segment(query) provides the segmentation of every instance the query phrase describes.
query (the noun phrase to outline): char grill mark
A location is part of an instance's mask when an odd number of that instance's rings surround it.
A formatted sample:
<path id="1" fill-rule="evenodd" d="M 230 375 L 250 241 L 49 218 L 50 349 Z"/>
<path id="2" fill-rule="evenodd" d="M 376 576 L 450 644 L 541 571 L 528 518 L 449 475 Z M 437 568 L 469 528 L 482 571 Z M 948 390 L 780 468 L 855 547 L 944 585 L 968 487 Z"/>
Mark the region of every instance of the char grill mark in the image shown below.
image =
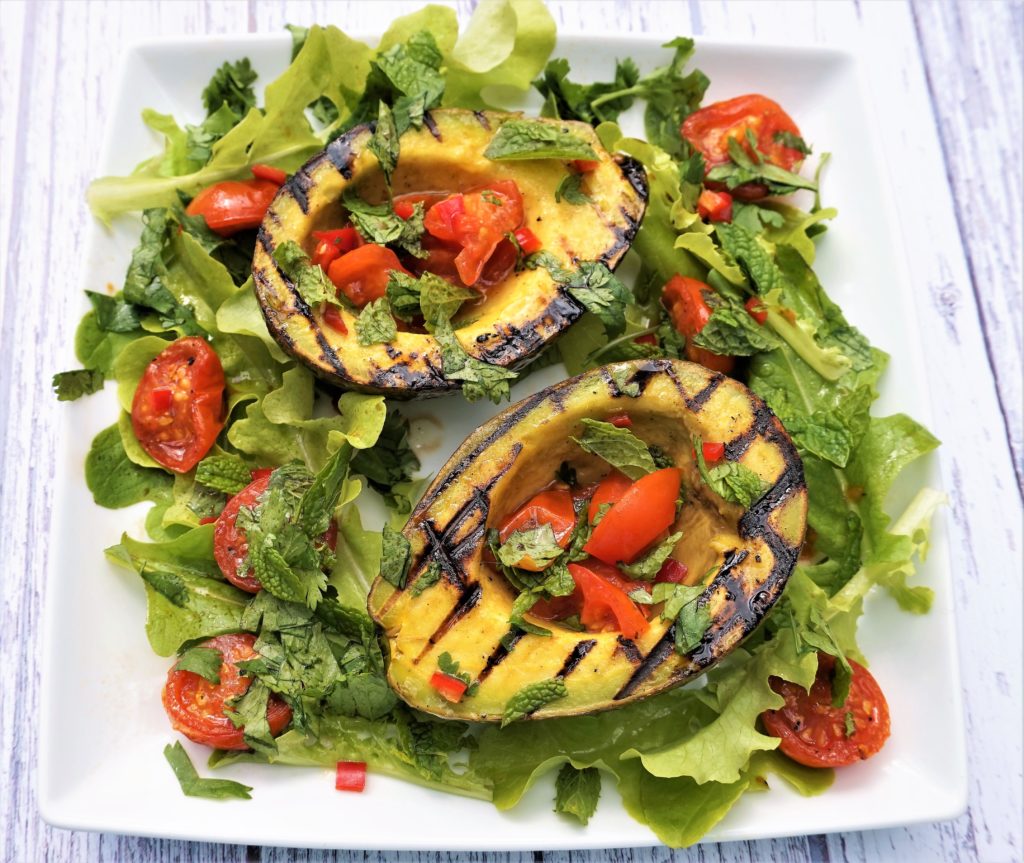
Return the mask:
<path id="1" fill-rule="evenodd" d="M 520 640 L 524 637 L 525 633 L 514 626 L 498 644 L 488 658 L 484 667 L 479 674 L 476 682 L 483 682 L 497 666 L 507 658 Z"/>
<path id="2" fill-rule="evenodd" d="M 564 663 L 557 676 L 563 679 L 572 674 L 582 661 L 598 642 L 594 639 L 588 639 L 576 643 Z"/>
<path id="3" fill-rule="evenodd" d="M 643 657 L 635 643 L 631 640 L 620 634 L 616 638 L 617 644 L 616 651 L 621 652 L 631 664 L 636 665 L 641 662 Z"/>
<path id="4" fill-rule="evenodd" d="M 436 122 L 429 111 L 424 113 L 424 124 L 432 135 L 438 142 L 442 142 L 442 135 L 438 127 Z"/>
<path id="5" fill-rule="evenodd" d="M 725 378 L 722 373 L 716 373 L 709 381 L 705 387 L 691 397 L 689 396 L 684 396 L 687 407 L 695 414 L 700 412 L 708 402 L 714 393 Z"/>
<path id="6" fill-rule="evenodd" d="M 482 595 L 482 587 L 478 582 L 471 585 L 464 585 L 459 598 L 449 613 L 431 636 L 421 652 L 413 661 L 414 665 L 418 663 L 427 652 L 447 635 L 452 628 L 477 605 Z"/>
<path id="7" fill-rule="evenodd" d="M 352 164 L 355 157 L 351 143 L 361 132 L 370 130 L 368 125 L 351 129 L 348 133 L 336 139 L 326 148 L 326 156 L 346 181 L 352 178 Z"/>
<path id="8" fill-rule="evenodd" d="M 676 624 L 672 624 L 634 671 L 630 678 L 614 696 L 613 700 L 618 701 L 628 697 L 666 660 L 670 657 L 674 649 Z"/>
<path id="9" fill-rule="evenodd" d="M 308 215 L 309 204 L 308 199 L 308 193 L 312 183 L 312 179 L 306 172 L 305 168 L 301 168 L 293 174 L 286 183 L 286 188 L 299 206 L 304 215 Z"/>
<path id="10" fill-rule="evenodd" d="M 751 423 L 746 430 L 730 441 L 725 444 L 725 458 L 730 461 L 738 461 L 756 439 L 764 434 L 772 425 L 774 415 L 766 405 L 758 400 Z"/>

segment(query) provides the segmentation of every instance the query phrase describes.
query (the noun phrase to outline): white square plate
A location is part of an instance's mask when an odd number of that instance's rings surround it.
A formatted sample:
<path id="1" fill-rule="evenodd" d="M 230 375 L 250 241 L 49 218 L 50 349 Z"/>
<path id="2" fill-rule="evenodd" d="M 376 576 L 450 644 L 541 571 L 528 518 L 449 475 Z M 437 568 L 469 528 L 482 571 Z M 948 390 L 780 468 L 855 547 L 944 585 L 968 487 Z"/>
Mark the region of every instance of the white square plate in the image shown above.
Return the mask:
<path id="1" fill-rule="evenodd" d="M 44 819 L 60 827 L 213 841 L 354 849 L 511 850 L 608 848 L 657 844 L 653 834 L 626 815 L 609 781 L 597 816 L 583 829 L 551 813 L 551 781 L 538 783 L 513 812 L 371 774 L 366 794 L 337 794 L 327 770 L 239 764 L 222 773 L 256 787 L 252 801 L 220 803 L 183 797 L 161 751 L 173 737 L 158 696 L 169 663 L 150 652 L 144 632 L 145 598 L 140 580 L 107 564 L 101 550 L 126 530 L 142 536 L 142 509 L 114 512 L 95 507 L 83 481 L 82 465 L 92 437 L 117 415 L 113 393 L 109 391 L 65 408 L 54 536 L 62 537 L 47 581 L 39 800 Z M 894 244 L 893 214 L 854 55 L 828 49 L 729 44 L 707 40 L 698 45 L 697 63 L 712 79 L 708 102 L 748 92 L 764 92 L 784 105 L 819 151 L 835 152 L 825 183 L 825 200 L 840 209 L 840 217 L 821 243 L 816 271 L 849 318 L 893 356 L 876 413 L 905 411 L 928 425 L 931 419 L 916 316 L 904 259 Z M 967 780 L 946 526 L 940 516 L 931 553 L 918 579 L 936 590 L 934 610 L 921 618 L 903 613 L 886 597 L 871 598 L 860 640 L 890 701 L 893 735 L 878 757 L 838 772 L 834 788 L 818 798 L 802 799 L 780 783 L 767 794 L 747 795 L 707 838 L 710 842 L 882 827 L 954 817 L 966 808 Z M 264 86 L 285 68 L 290 51 L 287 35 L 177 40 L 137 46 L 127 53 L 99 174 L 125 173 L 158 145 L 138 117 L 145 106 L 197 123 L 200 91 L 223 60 L 250 56 Z M 660 38 L 561 37 L 555 55 L 568 57 L 579 80 L 608 78 L 614 57 L 633 56 L 645 71 L 666 61 Z M 120 285 L 139 226 L 127 218 L 108 231 L 94 224 L 81 287 L 101 290 L 109 282 Z M 432 415 L 443 423 L 441 445 L 423 455 L 424 471 L 436 471 L 468 432 L 495 412 L 494 406 L 451 398 L 410 406 L 409 415 Z M 940 483 L 936 458 L 914 466 L 906 488 Z M 559 367 L 532 376 L 512 392 L 515 401 L 563 376 Z M 87 308 L 79 292 L 68 289 L 69 316 Z M 628 132 L 642 133 L 636 109 L 624 122 Z M 205 774 L 205 752 L 189 744 L 195 762 Z"/>

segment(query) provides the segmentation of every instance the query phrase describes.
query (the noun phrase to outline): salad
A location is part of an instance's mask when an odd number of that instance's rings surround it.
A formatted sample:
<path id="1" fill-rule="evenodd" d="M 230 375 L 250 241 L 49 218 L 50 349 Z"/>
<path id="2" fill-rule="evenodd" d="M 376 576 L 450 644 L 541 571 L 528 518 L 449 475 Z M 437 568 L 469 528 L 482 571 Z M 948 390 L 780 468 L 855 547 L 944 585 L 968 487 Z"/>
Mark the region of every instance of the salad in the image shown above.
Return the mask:
<path id="1" fill-rule="evenodd" d="M 77 399 L 115 381 L 121 413 L 92 441 L 84 476 L 97 504 L 114 509 L 147 502 L 146 538 L 123 535 L 106 556 L 136 574 L 147 598 L 146 632 L 154 652 L 169 659 L 161 697 L 172 729 L 210 748 L 210 770 L 242 760 L 332 768 L 339 790 L 362 791 L 369 771 L 512 808 L 539 776 L 556 771 L 554 808 L 584 825 L 598 814 L 602 783 L 614 782 L 628 812 L 669 846 L 696 843 L 744 794 L 781 780 L 806 795 L 825 792 L 837 770 L 877 753 L 888 735 L 889 710 L 855 638 L 866 595 L 882 590 L 910 614 L 927 612 L 932 593 L 911 580 L 941 494 L 925 487 L 895 519 L 882 505 L 900 471 L 939 444 L 928 431 L 904 414 L 870 414 L 888 357 L 847 321 L 814 276 L 815 248 L 837 212 L 820 204 L 826 155 L 808 172 L 810 152 L 796 121 L 765 93 L 704 104 L 708 79 L 693 66 L 694 42 L 680 37 L 665 44 L 666 64 L 644 75 L 628 57 L 617 60 L 604 81 L 582 83 L 555 50 L 555 24 L 540 0 L 500 0 L 476 12 L 461 35 L 453 10 L 432 6 L 394 21 L 374 49 L 332 27 L 292 28 L 292 63 L 257 96 L 258 74 L 246 58 L 227 58 L 200 95 L 206 116 L 197 126 L 148 109 L 142 120 L 163 139 L 163 150 L 124 176 L 99 178 L 88 191 L 98 219 L 142 218 L 121 291 L 86 293 L 91 307 L 75 334 L 80 367 L 54 376 L 58 398 Z M 484 565 L 514 598 L 503 650 L 569 633 L 581 643 L 608 638 L 635 645 L 658 626 L 679 664 L 716 631 L 703 592 L 722 562 L 685 536 L 704 507 L 730 531 L 768 492 L 728 438 L 690 437 L 667 453 L 634 373 L 646 364 L 729 381 L 800 457 L 807 504 L 800 556 L 741 644 L 715 654 L 692 686 L 664 688 L 611 710 L 602 702 L 541 719 L 565 697 L 566 675 L 506 693 L 501 716 L 473 714 L 491 684 L 453 648 L 436 653 L 416 697 L 396 681 L 397 655 L 379 594 L 403 591 L 427 604 L 448 581 L 442 567 L 414 567 L 408 529 L 446 487 L 460 492 L 459 465 L 448 464 L 441 482 L 422 476 L 401 399 L 422 394 L 503 402 L 515 381 L 556 363 L 581 381 L 605 374 L 623 394 L 622 411 L 594 410 L 579 433 L 552 440 L 552 450 L 570 452 L 486 525 Z M 437 134 L 478 143 L 486 175 L 401 185 Z M 247 798 L 254 790 L 231 779 L 201 776 L 180 743 L 164 751 L 185 794 L 216 799 Z M 316 209 L 328 175 L 313 175 L 315 163 L 375 178 Z M 492 308 L 511 286 L 545 313 L 501 329 Z M 544 99 L 539 117 L 508 116 L 491 94 L 532 90 Z M 597 213 L 608 232 L 580 230 L 593 244 L 570 256 L 556 242 Z M 625 136 L 617 121 L 629 110 L 643 113 L 644 138 Z M 535 218 L 538 200 L 564 222 Z M 338 154 L 357 141 L 359 162 Z M 511 445 L 532 432 L 510 426 Z"/>

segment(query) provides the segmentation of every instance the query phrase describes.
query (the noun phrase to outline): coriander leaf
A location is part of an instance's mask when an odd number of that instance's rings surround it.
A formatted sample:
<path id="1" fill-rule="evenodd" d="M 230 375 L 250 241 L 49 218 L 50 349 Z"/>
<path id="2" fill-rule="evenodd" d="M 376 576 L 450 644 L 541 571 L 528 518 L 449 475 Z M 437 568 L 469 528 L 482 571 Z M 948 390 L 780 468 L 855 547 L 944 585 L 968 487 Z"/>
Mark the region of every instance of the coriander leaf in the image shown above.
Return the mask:
<path id="1" fill-rule="evenodd" d="M 257 75 L 248 58 L 243 58 L 233 63 L 225 62 L 214 74 L 203 91 L 202 98 L 208 116 L 214 114 L 225 103 L 237 117 L 243 116 L 257 103 L 252 85 L 257 80 Z"/>
<path id="2" fill-rule="evenodd" d="M 534 81 L 533 85 L 545 98 L 542 116 L 568 120 L 580 120 L 595 125 L 600 122 L 614 119 L 633 104 L 634 97 L 630 90 L 639 80 L 639 72 L 633 59 L 617 60 L 614 81 L 582 85 L 571 82 L 568 78 L 570 66 L 567 60 L 559 58 L 549 61 L 541 77 Z"/>
<path id="3" fill-rule="evenodd" d="M 653 580 L 660 570 L 663 564 L 670 556 L 676 545 L 682 537 L 681 531 L 672 534 L 660 543 L 653 549 L 634 563 L 621 566 L 622 570 L 633 579 Z"/>
<path id="4" fill-rule="evenodd" d="M 447 379 L 461 381 L 463 394 L 469 402 L 485 397 L 497 404 L 503 399 L 508 398 L 510 393 L 509 383 L 517 377 L 516 373 L 502 367 L 478 360 L 468 355 L 455 334 L 449 322 L 444 322 L 435 326 L 433 334 L 440 346 L 443 372 Z"/>
<path id="5" fill-rule="evenodd" d="M 59 401 L 73 401 L 102 389 L 105 377 L 102 371 L 94 369 L 78 369 L 56 373 L 52 380 L 52 387 Z"/>
<path id="6" fill-rule="evenodd" d="M 704 326 L 692 339 L 693 343 L 714 353 L 725 356 L 750 356 L 756 353 L 772 350 L 780 345 L 780 340 L 768 329 L 758 324 L 745 308 L 737 308 L 723 304 L 713 309 L 712 314 Z"/>
<path id="7" fill-rule="evenodd" d="M 419 301 L 423 317 L 429 327 L 434 326 L 441 320 L 450 321 L 465 301 L 479 296 L 477 292 L 457 286 L 426 270 L 419 279 L 420 291 Z"/>
<path id="8" fill-rule="evenodd" d="M 361 311 L 355 322 L 355 328 L 359 344 L 364 346 L 383 343 L 389 343 L 397 337 L 397 326 L 385 296 L 368 303 Z"/>
<path id="9" fill-rule="evenodd" d="M 140 328 L 140 321 L 137 308 L 123 299 L 91 291 L 85 291 L 86 295 L 94 309 L 96 324 L 103 332 L 128 333 Z"/>
<path id="10" fill-rule="evenodd" d="M 597 154 L 588 142 L 569 131 L 567 127 L 541 120 L 511 119 L 502 124 L 492 138 L 484 153 L 485 158 L 495 161 L 544 159 L 572 160 L 597 160 Z"/>
<path id="11" fill-rule="evenodd" d="M 352 458 L 351 469 L 367 478 L 371 487 L 384 497 L 389 509 L 406 514 L 411 508 L 411 501 L 395 487 L 410 483 L 421 464 L 408 442 L 409 422 L 399 411 L 393 409 L 387 413 L 383 427 L 376 443 L 370 448 L 357 450 Z"/>
<path id="12" fill-rule="evenodd" d="M 768 485 L 759 475 L 740 463 L 726 461 L 708 469 L 703 453 L 703 443 L 699 437 L 694 437 L 693 442 L 699 472 L 704 482 L 717 494 L 726 500 L 748 508 L 768 490 Z"/>
<path id="13" fill-rule="evenodd" d="M 646 101 L 644 123 L 647 140 L 664 150 L 678 160 L 688 155 L 687 145 L 678 132 L 683 120 L 699 107 L 710 80 L 698 69 L 684 75 L 684 70 L 693 54 L 695 44 L 691 38 L 678 37 L 666 43 L 663 47 L 674 49 L 673 57 L 667 65 L 656 69 L 642 78 L 632 90 Z"/>
<path id="14" fill-rule="evenodd" d="M 529 562 L 531 570 L 545 568 L 564 552 L 556 540 L 552 526 L 546 523 L 536 527 L 514 531 L 498 550 L 498 559 L 508 567 L 517 567 Z"/>
<path id="15" fill-rule="evenodd" d="M 634 480 L 655 471 L 656 465 L 648 447 L 634 434 L 628 428 L 619 428 L 609 423 L 585 417 L 582 422 L 585 428 L 580 438 L 573 438 L 584 450 L 598 456 Z"/>
<path id="16" fill-rule="evenodd" d="M 276 246 L 273 252 L 273 258 L 284 274 L 293 284 L 303 301 L 312 308 L 316 308 L 322 303 L 341 305 L 338 292 L 328 280 L 320 267 L 312 264 L 309 258 L 298 244 L 290 240 Z"/>
<path id="17" fill-rule="evenodd" d="M 193 647 L 181 654 L 174 667 L 174 671 L 189 671 L 199 675 L 214 685 L 220 685 L 220 669 L 223 662 L 223 653 L 215 648 Z"/>
<path id="18" fill-rule="evenodd" d="M 441 570 L 439 565 L 434 561 L 432 561 L 417 577 L 413 583 L 410 590 L 413 597 L 417 597 L 431 587 L 438 583 L 441 577 Z"/>
<path id="19" fill-rule="evenodd" d="M 601 790 L 601 778 L 598 769 L 594 767 L 577 769 L 567 762 L 562 767 L 556 779 L 555 812 L 572 816 L 582 824 L 586 825 L 596 810 Z"/>
<path id="20" fill-rule="evenodd" d="M 380 567 L 381 578 L 401 590 L 405 586 L 411 561 L 411 546 L 407 538 L 400 532 L 395 531 L 385 524 L 382 534 L 382 555 Z"/>
<path id="21" fill-rule="evenodd" d="M 377 158 L 386 183 L 390 189 L 392 176 L 397 166 L 400 150 L 399 132 L 395 124 L 395 119 L 389 107 L 384 101 L 380 101 L 377 119 L 374 131 L 368 144 L 368 148 Z"/>
<path id="22" fill-rule="evenodd" d="M 231 780 L 200 778 L 187 753 L 179 741 L 171 745 L 167 745 L 164 750 L 165 757 L 172 768 L 183 792 L 187 796 L 214 799 L 251 799 L 252 787 Z"/>
<path id="23" fill-rule="evenodd" d="M 272 753 L 277 750 L 267 717 L 267 713 L 270 691 L 266 683 L 257 677 L 243 694 L 226 702 L 225 712 L 235 727 L 244 729 L 244 741 L 250 747 L 258 752 Z"/>
<path id="24" fill-rule="evenodd" d="M 393 269 L 389 274 L 386 292 L 386 297 L 394 316 L 408 322 L 421 315 L 421 299 L 422 281 L 414 276 Z M 424 277 L 429 273 L 425 272 Z"/>
<path id="25" fill-rule="evenodd" d="M 196 469 L 195 481 L 207 487 L 231 495 L 237 494 L 252 482 L 251 472 L 249 468 L 241 458 L 231 455 L 223 456 L 208 456 L 199 463 Z"/>
<path id="26" fill-rule="evenodd" d="M 591 203 L 591 199 L 586 194 L 582 192 L 581 187 L 583 178 L 581 174 L 577 173 L 569 173 L 561 181 L 555 191 L 555 198 L 556 202 L 564 201 L 574 206 L 581 206 Z"/>
<path id="27" fill-rule="evenodd" d="M 559 676 L 548 680 L 544 680 L 525 686 L 509 699 L 505 706 L 501 723 L 501 728 L 527 717 L 548 704 L 567 696 L 568 692 L 564 682 Z"/>

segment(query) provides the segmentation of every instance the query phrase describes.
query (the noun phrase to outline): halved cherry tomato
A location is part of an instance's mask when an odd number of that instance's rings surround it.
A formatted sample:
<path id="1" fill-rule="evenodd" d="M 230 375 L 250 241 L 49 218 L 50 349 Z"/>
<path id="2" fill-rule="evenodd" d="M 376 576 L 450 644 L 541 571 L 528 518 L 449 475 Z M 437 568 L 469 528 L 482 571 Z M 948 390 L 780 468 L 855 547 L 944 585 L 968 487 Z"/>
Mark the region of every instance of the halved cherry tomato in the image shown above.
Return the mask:
<path id="1" fill-rule="evenodd" d="M 596 160 L 588 160 L 578 159 L 571 162 L 573 169 L 579 173 L 586 173 L 596 170 L 600 165 L 600 161 Z"/>
<path id="2" fill-rule="evenodd" d="M 439 239 L 462 246 L 454 261 L 462 283 L 467 286 L 475 285 L 483 272 L 484 266 L 506 234 L 521 226 L 523 219 L 522 197 L 515 182 L 510 180 L 499 180 L 487 185 L 448 198 L 435 204 L 427 211 L 424 223 L 427 232 Z"/>
<path id="3" fill-rule="evenodd" d="M 705 189 L 699 196 L 697 203 L 697 211 L 699 216 L 712 222 L 731 222 L 733 213 L 733 198 L 728 192 Z"/>
<path id="4" fill-rule="evenodd" d="M 745 302 L 744 306 L 753 319 L 760 325 L 765 325 L 768 316 L 767 309 L 762 300 L 757 297 L 751 297 Z"/>
<path id="5" fill-rule="evenodd" d="M 528 255 L 532 254 L 538 251 L 542 248 L 542 244 L 539 238 L 528 228 L 524 227 L 516 230 L 514 233 L 515 238 L 523 254 Z"/>
<path id="6" fill-rule="evenodd" d="M 435 672 L 430 679 L 430 685 L 444 698 L 451 703 L 456 703 L 460 702 L 467 688 L 467 684 L 463 681 L 442 672 Z"/>
<path id="7" fill-rule="evenodd" d="M 704 156 L 707 171 L 730 160 L 728 142 L 730 138 L 736 139 L 750 157 L 754 156 L 747 138 L 748 129 L 753 135 L 759 152 L 767 161 L 788 171 L 801 163 L 805 155 L 798 150 L 787 146 L 775 137 L 781 133 L 788 133 L 800 137 L 800 131 L 794 122 L 776 102 L 758 94 L 749 94 L 706 106 L 688 116 L 681 125 L 681 136 Z M 733 196 L 748 200 L 763 197 L 768 190 L 761 184 L 748 184 L 733 190 Z"/>
<path id="8" fill-rule="evenodd" d="M 252 166 L 252 173 L 255 178 L 272 182 L 279 186 L 283 185 L 288 180 L 288 174 L 282 170 L 266 164 L 256 164 Z"/>
<path id="9" fill-rule="evenodd" d="M 672 558 L 668 558 L 662 565 L 654 579 L 655 583 L 684 583 L 688 574 L 688 567 L 683 563 Z"/>
<path id="10" fill-rule="evenodd" d="M 618 502 L 633 483 L 629 477 L 617 470 L 614 470 L 602 479 L 595 490 L 588 506 L 588 518 L 592 524 L 596 519 L 601 507 L 606 504 L 613 504 Z"/>
<path id="11" fill-rule="evenodd" d="M 224 395 L 225 377 L 219 357 L 205 340 L 195 335 L 174 341 L 149 363 L 136 389 L 132 405 L 131 418 L 134 434 L 145 451 L 160 464 L 174 472 L 184 473 L 192 469 L 208 452 L 224 425 L 225 415 Z"/>
<path id="12" fill-rule="evenodd" d="M 524 504 L 503 522 L 500 532 L 500 540 L 503 544 L 515 531 L 524 531 L 547 524 L 551 526 L 556 541 L 562 549 L 568 545 L 575 525 L 575 514 L 572 495 L 567 489 L 555 488 L 540 492 Z M 528 556 L 520 560 L 517 567 L 531 571 L 539 571 L 544 568 Z"/>
<path id="13" fill-rule="evenodd" d="M 612 507 L 594 529 L 583 550 L 606 563 L 631 562 L 666 529 L 672 524 L 675 518 L 675 504 L 679 494 L 681 474 L 678 468 L 665 468 L 646 475 L 635 482 Z"/>
<path id="14" fill-rule="evenodd" d="M 336 790 L 361 792 L 365 789 L 367 766 L 365 762 L 351 762 L 339 761 L 336 765 Z"/>
<path id="15" fill-rule="evenodd" d="M 620 413 L 611 416 L 606 420 L 614 426 L 620 428 L 630 428 L 633 424 L 632 420 L 627 413 Z"/>
<path id="16" fill-rule="evenodd" d="M 280 188 L 278 184 L 263 179 L 240 181 L 224 181 L 205 188 L 193 199 L 186 209 L 187 214 L 191 216 L 202 215 L 210 229 L 221 236 L 229 236 L 241 230 L 259 227 L 270 204 Z"/>
<path id="17" fill-rule="evenodd" d="M 224 711 L 228 701 L 245 694 L 253 679 L 242 675 L 236 663 L 257 658 L 259 654 L 254 650 L 255 636 L 246 633 L 216 636 L 198 646 L 217 650 L 223 655 L 219 673 L 220 683 L 214 684 L 194 672 L 170 670 L 163 690 L 162 701 L 173 728 L 195 742 L 217 748 L 229 750 L 244 750 L 248 748 L 244 740 L 244 728 L 236 728 L 231 719 Z M 292 710 L 280 697 L 271 694 L 267 708 L 267 718 L 271 734 L 278 735 L 291 722 Z"/>
<path id="18" fill-rule="evenodd" d="M 236 520 L 242 507 L 252 508 L 258 505 L 270 482 L 270 473 L 258 478 L 254 476 L 252 482 L 230 499 L 217 519 L 214 531 L 214 556 L 221 571 L 227 580 L 239 589 L 256 594 L 262 586 L 251 570 L 242 570 L 248 551 L 248 545 L 245 533 L 237 527 Z"/>
<path id="19" fill-rule="evenodd" d="M 668 309 L 673 325 L 677 331 L 687 338 L 686 355 L 689 360 L 699 363 L 712 370 L 728 374 L 736 366 L 734 357 L 718 355 L 692 344 L 693 337 L 701 331 L 711 317 L 711 309 L 705 297 L 714 291 L 710 286 L 696 279 L 675 274 L 664 287 L 661 301 Z"/>
<path id="20" fill-rule="evenodd" d="M 716 462 L 722 459 L 725 453 L 725 444 L 721 442 L 704 442 L 702 445 L 702 453 L 703 457 L 706 462 Z"/>
<path id="21" fill-rule="evenodd" d="M 328 275 L 333 284 L 356 305 L 362 307 L 371 301 L 384 297 L 391 270 L 409 274 L 392 250 L 378 244 L 366 244 L 346 253 L 330 264 Z"/>
<path id="22" fill-rule="evenodd" d="M 585 563 L 569 563 L 568 568 L 582 595 L 582 605 L 580 613 L 580 621 L 589 629 L 602 629 L 610 625 L 622 633 L 625 637 L 634 639 L 647 630 L 649 623 L 626 592 L 595 572 L 594 567 Z"/>
<path id="23" fill-rule="evenodd" d="M 328 304 L 323 311 L 324 322 L 331 328 L 343 335 L 348 335 L 348 328 L 338 308 Z"/>
<path id="24" fill-rule="evenodd" d="M 770 681 L 771 688 L 784 697 L 785 703 L 780 709 L 765 711 L 761 717 L 768 734 L 781 738 L 780 749 L 784 754 L 801 764 L 811 767 L 837 767 L 849 765 L 871 757 L 881 749 L 890 733 L 890 718 L 886 700 L 877 682 L 866 668 L 850 660 L 853 671 L 848 698 L 841 707 L 832 706 L 832 681 L 836 660 L 828 654 L 819 653 L 817 675 L 809 693 L 798 685 L 773 677 Z M 852 722 L 852 734 L 847 734 L 847 718 Z"/>

